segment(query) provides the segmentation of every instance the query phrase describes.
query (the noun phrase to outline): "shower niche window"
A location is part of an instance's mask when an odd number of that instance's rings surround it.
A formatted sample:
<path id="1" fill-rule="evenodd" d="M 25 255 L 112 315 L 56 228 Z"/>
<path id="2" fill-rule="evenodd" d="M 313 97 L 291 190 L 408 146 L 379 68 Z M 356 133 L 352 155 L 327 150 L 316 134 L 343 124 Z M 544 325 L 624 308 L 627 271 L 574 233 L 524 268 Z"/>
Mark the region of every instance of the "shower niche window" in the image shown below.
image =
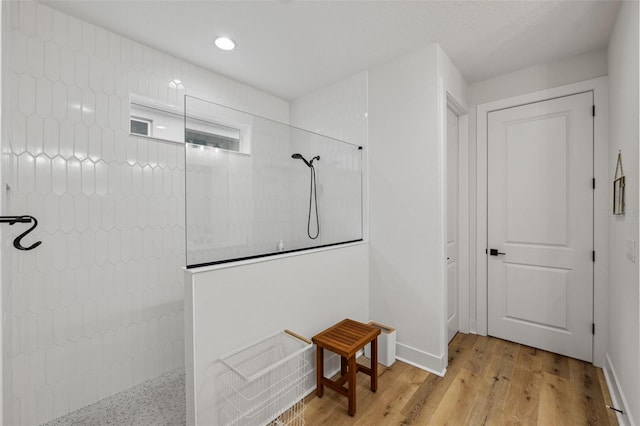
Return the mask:
<path id="1" fill-rule="evenodd" d="M 353 242 L 362 240 L 362 149 L 358 146 L 186 95 L 184 120 L 185 130 L 186 235 L 188 268 L 215 264 Z M 214 132 L 199 127 L 201 122 L 217 124 Z"/>
<path id="2" fill-rule="evenodd" d="M 204 147 L 213 148 L 245 154 L 249 154 L 251 131 L 250 127 L 247 123 L 238 121 L 228 117 L 215 115 L 212 111 L 200 111 L 193 109 L 185 114 L 185 105 L 172 105 L 159 100 L 131 94 L 130 99 L 130 131 L 131 135 L 150 137 L 156 139 L 181 143 L 185 142 Z"/>
<path id="3" fill-rule="evenodd" d="M 133 115 L 130 119 L 130 130 L 131 134 L 143 136 L 151 136 L 151 129 L 153 124 L 151 120 L 138 117 L 133 117 Z"/>
<path id="4" fill-rule="evenodd" d="M 154 99 L 141 96 L 140 95 L 130 94 L 130 109 L 129 113 L 130 119 L 130 134 L 137 136 L 143 136 L 176 142 L 184 143 L 184 110 L 182 106 L 173 105 Z"/>
<path id="5" fill-rule="evenodd" d="M 217 132 L 213 133 L 195 130 L 196 129 L 185 129 L 185 135 L 186 141 L 191 144 L 224 149 L 229 151 L 240 152 L 240 133 L 239 129 L 235 129 L 222 126 L 218 126 Z"/>

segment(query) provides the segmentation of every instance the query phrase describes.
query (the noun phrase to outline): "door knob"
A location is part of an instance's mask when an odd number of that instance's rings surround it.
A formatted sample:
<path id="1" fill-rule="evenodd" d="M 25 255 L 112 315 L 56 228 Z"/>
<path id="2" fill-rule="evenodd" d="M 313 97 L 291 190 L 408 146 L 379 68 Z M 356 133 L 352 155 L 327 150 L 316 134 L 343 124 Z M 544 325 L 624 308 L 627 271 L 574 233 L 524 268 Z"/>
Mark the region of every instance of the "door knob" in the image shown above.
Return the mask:
<path id="1" fill-rule="evenodd" d="M 491 256 L 506 255 L 506 253 L 500 252 L 496 249 L 491 249 L 490 248 L 489 253 Z"/>

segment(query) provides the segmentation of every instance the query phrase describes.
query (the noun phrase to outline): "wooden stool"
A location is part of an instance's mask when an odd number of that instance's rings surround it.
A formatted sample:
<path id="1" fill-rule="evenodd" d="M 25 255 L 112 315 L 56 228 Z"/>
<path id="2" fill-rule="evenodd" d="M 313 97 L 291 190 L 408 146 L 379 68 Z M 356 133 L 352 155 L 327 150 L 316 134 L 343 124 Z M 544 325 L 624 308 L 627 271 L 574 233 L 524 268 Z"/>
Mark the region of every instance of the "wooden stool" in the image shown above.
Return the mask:
<path id="1" fill-rule="evenodd" d="M 380 329 L 350 319 L 346 319 L 314 336 L 311 341 L 317 345 L 317 384 L 316 393 L 318 397 L 322 398 L 325 385 L 348 398 L 348 414 L 354 417 L 356 410 L 356 372 L 363 372 L 371 377 L 371 391 L 376 392 L 378 383 L 377 366 L 377 337 L 380 333 Z M 324 348 L 341 356 L 341 377 L 335 381 L 324 377 Z M 371 341 L 371 367 L 369 368 L 356 363 L 355 357 L 357 352 Z M 344 387 L 345 382 L 348 383 L 348 388 Z"/>

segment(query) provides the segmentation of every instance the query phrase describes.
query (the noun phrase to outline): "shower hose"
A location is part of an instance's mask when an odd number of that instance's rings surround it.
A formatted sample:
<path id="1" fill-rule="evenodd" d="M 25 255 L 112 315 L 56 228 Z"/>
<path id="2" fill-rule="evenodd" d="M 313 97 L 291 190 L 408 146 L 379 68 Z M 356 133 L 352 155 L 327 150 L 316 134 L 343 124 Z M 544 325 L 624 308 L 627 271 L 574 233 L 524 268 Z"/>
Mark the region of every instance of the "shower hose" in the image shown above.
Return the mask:
<path id="1" fill-rule="evenodd" d="M 309 239 L 317 239 L 319 235 L 320 230 L 319 221 L 317 199 L 317 194 L 316 175 L 315 168 L 311 162 L 310 167 L 310 184 L 309 203 L 308 218 L 307 231 Z M 315 237 L 311 233 L 311 222 L 312 204 L 315 204 L 316 230 Z"/>

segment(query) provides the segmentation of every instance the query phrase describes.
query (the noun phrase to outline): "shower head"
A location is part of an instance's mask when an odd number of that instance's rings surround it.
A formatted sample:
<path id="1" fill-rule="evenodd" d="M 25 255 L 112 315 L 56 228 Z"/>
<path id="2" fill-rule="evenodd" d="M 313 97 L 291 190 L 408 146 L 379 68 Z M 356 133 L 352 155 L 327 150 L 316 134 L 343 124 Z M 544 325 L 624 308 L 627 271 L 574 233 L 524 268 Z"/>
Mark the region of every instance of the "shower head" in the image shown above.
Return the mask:
<path id="1" fill-rule="evenodd" d="M 299 159 L 303 161 L 308 167 L 312 167 L 312 162 L 313 164 L 314 159 L 311 160 L 311 162 L 307 161 L 302 155 L 298 153 L 294 153 L 291 157 L 294 159 Z"/>

